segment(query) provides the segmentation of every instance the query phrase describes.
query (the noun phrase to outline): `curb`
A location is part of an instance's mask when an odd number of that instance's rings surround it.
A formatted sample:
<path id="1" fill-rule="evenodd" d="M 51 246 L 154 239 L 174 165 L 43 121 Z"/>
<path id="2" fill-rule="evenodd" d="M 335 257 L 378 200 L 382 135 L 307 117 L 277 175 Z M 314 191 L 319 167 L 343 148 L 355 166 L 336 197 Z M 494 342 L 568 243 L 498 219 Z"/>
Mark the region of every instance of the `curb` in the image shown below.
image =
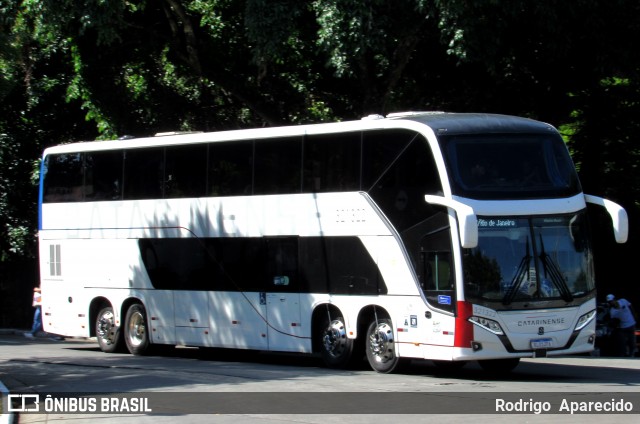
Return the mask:
<path id="1" fill-rule="evenodd" d="M 29 329 L 14 329 L 0 328 L 0 335 L 11 335 L 24 337 L 24 333 L 29 332 Z M 35 338 L 36 340 L 48 338 L 57 336 L 56 334 L 44 332 L 40 330 Z M 96 337 L 71 337 L 65 336 L 67 341 L 71 340 L 84 341 L 94 341 Z"/>

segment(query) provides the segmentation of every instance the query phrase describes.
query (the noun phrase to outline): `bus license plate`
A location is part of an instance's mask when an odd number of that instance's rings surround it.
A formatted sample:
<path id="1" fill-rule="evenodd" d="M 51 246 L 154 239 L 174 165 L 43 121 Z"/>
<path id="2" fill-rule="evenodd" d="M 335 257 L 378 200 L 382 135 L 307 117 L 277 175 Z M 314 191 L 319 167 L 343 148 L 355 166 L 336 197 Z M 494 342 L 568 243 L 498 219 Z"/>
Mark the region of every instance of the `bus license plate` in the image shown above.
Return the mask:
<path id="1" fill-rule="evenodd" d="M 551 348 L 553 343 L 551 338 L 544 338 L 542 339 L 537 339 L 531 340 L 531 347 L 535 349 L 547 348 Z"/>

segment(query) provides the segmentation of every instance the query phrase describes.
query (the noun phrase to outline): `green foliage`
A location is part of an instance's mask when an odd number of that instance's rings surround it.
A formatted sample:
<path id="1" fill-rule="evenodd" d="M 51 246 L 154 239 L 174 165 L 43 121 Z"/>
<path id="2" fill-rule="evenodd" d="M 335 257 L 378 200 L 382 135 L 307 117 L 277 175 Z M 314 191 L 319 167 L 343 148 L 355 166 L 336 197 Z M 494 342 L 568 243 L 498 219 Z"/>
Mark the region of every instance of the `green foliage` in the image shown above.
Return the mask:
<path id="1" fill-rule="evenodd" d="M 310 0 L 126 0 L 1 0 L 0 5 L 0 246 L 2 258 L 34 254 L 37 188 L 33 180 L 34 166 L 44 147 L 74 140 L 103 139 L 173 130 L 211 130 L 352 119 L 371 113 L 426 109 L 509 113 L 543 119 L 560 127 L 588 191 L 620 200 L 631 212 L 639 208 L 638 178 L 640 117 L 638 112 L 640 52 L 634 44 L 640 34 L 640 3 L 622 0 L 606 2 L 595 0 L 533 2 L 529 1 L 465 0 Z"/>
<path id="2" fill-rule="evenodd" d="M 640 175 L 637 171 L 640 161 L 640 143 L 637 138 L 640 133 L 640 85 L 638 77 L 631 78 L 609 77 L 601 80 L 595 86 L 574 95 L 578 108 L 574 110 L 568 123 L 563 128 L 569 136 L 569 145 L 573 154 L 574 161 L 580 172 L 583 185 L 586 191 L 599 193 L 630 207 L 631 209 L 640 207 Z"/>

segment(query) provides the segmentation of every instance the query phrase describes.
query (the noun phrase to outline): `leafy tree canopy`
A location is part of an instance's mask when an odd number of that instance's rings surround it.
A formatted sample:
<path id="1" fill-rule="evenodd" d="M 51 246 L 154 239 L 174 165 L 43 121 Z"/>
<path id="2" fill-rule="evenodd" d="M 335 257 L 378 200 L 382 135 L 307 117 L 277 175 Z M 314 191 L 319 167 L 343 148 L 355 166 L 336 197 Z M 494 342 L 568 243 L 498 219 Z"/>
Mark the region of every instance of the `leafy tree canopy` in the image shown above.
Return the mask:
<path id="1" fill-rule="evenodd" d="M 0 218 L 2 259 L 33 253 L 38 157 L 44 147 L 73 140 L 111 138 L 173 130 L 214 130 L 358 118 L 367 114 L 411 110 L 483 111 L 523 115 L 548 121 L 562 129 L 582 177 L 586 192 L 607 196 L 626 205 L 634 220 L 638 210 L 638 116 L 640 52 L 633 44 L 640 34 L 640 3 L 628 0 L 527 1 L 469 0 L 317 0 L 307 1 L 285 0 L 0 0 Z"/>

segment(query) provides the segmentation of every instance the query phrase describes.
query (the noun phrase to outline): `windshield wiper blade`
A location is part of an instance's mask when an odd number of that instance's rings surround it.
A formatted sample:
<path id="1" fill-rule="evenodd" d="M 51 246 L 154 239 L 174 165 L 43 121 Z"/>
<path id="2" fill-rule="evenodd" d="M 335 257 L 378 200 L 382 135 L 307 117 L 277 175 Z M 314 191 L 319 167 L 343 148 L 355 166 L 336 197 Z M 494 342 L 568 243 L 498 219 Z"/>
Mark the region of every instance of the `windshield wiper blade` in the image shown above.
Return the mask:
<path id="1" fill-rule="evenodd" d="M 529 270 L 530 264 L 532 258 L 530 252 L 529 240 L 527 236 L 526 247 L 526 251 L 518 267 L 513 279 L 512 279 L 510 287 L 502 301 L 503 305 L 507 305 L 511 304 L 522 284 L 524 277 Z"/>
<path id="2" fill-rule="evenodd" d="M 559 268 L 553 260 L 545 251 L 542 235 L 540 233 L 540 238 L 541 252 L 539 256 L 543 264 L 545 275 L 550 277 L 551 281 L 558 289 L 563 300 L 570 303 L 573 299 L 573 296 L 563 277 Z"/>

